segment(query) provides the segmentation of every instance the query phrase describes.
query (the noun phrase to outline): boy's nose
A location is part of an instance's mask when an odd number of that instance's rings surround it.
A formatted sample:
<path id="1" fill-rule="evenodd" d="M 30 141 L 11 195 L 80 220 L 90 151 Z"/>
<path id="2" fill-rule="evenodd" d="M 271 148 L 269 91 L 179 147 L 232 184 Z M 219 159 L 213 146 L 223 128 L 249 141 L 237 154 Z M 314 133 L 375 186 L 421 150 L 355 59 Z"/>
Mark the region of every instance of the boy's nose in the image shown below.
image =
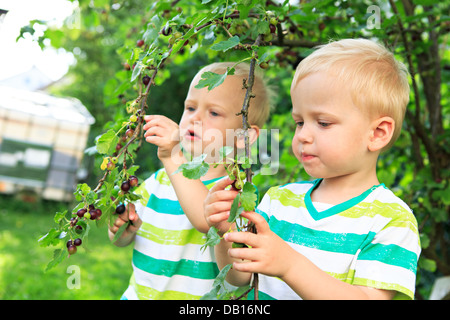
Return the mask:
<path id="1" fill-rule="evenodd" d="M 195 124 L 200 122 L 201 124 L 202 118 L 201 113 L 197 110 L 190 118 L 190 122 L 194 124 Z"/>
<path id="2" fill-rule="evenodd" d="M 313 139 L 313 137 L 311 132 L 304 124 L 303 127 L 299 128 L 298 127 L 296 133 L 296 137 L 300 143 L 312 143 Z"/>

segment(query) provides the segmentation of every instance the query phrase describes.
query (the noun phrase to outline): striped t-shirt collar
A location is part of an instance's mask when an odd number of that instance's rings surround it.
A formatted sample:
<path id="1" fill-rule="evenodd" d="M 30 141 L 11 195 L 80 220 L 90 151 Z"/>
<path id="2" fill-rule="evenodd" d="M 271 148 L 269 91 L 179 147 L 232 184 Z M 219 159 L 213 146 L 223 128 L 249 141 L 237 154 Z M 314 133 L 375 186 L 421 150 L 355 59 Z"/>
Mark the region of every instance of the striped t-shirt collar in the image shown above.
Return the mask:
<path id="1" fill-rule="evenodd" d="M 356 205 L 361 202 L 371 193 L 379 187 L 385 187 L 384 183 L 374 186 L 365 191 L 359 195 L 346 201 L 336 205 L 334 205 L 327 209 L 323 211 L 317 211 L 313 204 L 311 198 L 311 194 L 313 190 L 317 188 L 323 179 L 321 178 L 313 181 L 313 185 L 311 187 L 307 192 L 304 199 L 306 207 L 312 218 L 317 221 L 321 219 L 326 218 L 344 211 Z"/>

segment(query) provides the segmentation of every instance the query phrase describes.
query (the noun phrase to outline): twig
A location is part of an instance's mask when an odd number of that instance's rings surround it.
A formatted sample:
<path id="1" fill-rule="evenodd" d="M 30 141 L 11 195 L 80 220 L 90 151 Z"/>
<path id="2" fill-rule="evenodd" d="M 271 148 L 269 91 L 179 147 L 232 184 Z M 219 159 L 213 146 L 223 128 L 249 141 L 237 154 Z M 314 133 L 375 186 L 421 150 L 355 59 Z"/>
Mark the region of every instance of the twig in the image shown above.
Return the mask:
<path id="1" fill-rule="evenodd" d="M 150 89 L 155 83 L 154 81 L 159 69 L 158 67 L 155 67 L 152 75 L 149 82 L 146 87 L 144 93 L 140 93 L 136 101 L 137 103 L 141 103 L 140 111 L 140 115 L 138 118 L 136 128 L 137 128 L 126 144 L 119 152 L 116 157 L 118 158 L 125 153 L 124 158 L 124 164 L 128 146 L 136 140 L 140 133 L 142 127 L 144 112 L 147 106 L 146 102 Z M 102 186 L 109 173 L 109 170 L 106 170 L 103 176 L 99 181 L 98 186 L 97 184 L 96 188 L 92 191 L 97 192 Z M 165 60 L 169 57 L 172 52 L 172 48 L 170 48 L 169 53 L 161 62 L 160 65 L 162 65 Z M 140 89 L 141 92 L 141 86 Z"/>
<path id="2" fill-rule="evenodd" d="M 244 101 L 240 114 L 242 115 L 242 122 L 245 135 L 244 134 L 245 153 L 246 159 L 250 159 L 250 143 L 249 139 L 248 130 L 250 127 L 248 120 L 248 111 L 250 103 L 251 98 L 254 98 L 255 96 L 252 91 L 253 86 L 254 82 L 254 75 L 256 63 L 258 57 L 256 52 L 254 49 L 250 63 L 250 67 L 248 79 L 244 83 L 244 87 L 246 90 Z M 254 296 L 256 301 L 259 299 L 258 288 L 258 274 L 254 272 L 253 279 L 253 284 L 252 286 L 255 290 Z M 251 168 L 245 169 L 247 181 L 251 183 L 252 181 L 252 175 Z M 253 46 L 259 46 L 262 36 L 259 34 Z M 253 223 L 250 227 L 251 232 L 258 233 Z"/>

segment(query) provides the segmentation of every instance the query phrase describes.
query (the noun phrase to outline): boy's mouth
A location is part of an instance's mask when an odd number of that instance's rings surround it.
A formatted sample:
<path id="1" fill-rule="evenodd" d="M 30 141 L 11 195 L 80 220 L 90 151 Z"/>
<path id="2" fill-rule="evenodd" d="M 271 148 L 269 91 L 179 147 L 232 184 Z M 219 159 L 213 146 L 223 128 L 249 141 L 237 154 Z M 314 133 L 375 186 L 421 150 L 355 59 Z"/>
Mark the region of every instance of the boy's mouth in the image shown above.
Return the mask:
<path id="1" fill-rule="evenodd" d="M 302 162 L 306 162 L 307 161 L 313 160 L 316 156 L 303 152 L 301 152 L 301 156 Z"/>
<path id="2" fill-rule="evenodd" d="M 199 140 L 200 138 L 201 137 L 197 135 L 194 131 L 195 130 L 190 129 L 186 131 L 185 136 L 186 139 L 191 141 L 195 140 Z"/>

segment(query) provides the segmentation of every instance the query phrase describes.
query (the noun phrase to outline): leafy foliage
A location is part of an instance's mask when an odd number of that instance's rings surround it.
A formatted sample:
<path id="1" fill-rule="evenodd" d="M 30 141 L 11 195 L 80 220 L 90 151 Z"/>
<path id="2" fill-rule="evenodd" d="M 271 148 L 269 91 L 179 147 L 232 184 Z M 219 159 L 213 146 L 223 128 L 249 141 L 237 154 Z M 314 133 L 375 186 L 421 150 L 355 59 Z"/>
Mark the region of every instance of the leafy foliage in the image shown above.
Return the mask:
<path id="1" fill-rule="evenodd" d="M 309 178 L 301 168 L 291 151 L 291 139 L 294 124 L 290 120 L 290 105 L 289 90 L 294 68 L 317 45 L 326 43 L 331 39 L 364 37 L 377 39 L 391 49 L 399 59 L 406 63 L 411 74 L 411 101 L 407 110 L 403 132 L 393 148 L 381 156 L 378 165 L 379 179 L 410 205 L 418 219 L 423 251 L 419 262 L 417 298 L 426 298 L 436 277 L 450 274 L 449 229 L 450 177 L 449 88 L 450 78 L 448 40 L 450 28 L 449 2 L 411 1 L 380 1 L 374 6 L 364 1 L 301 1 L 301 5 L 292 5 L 290 1 L 239 0 L 235 1 L 157 1 L 135 0 L 120 2 L 105 0 L 78 0 L 79 9 L 61 30 L 49 27 L 37 41 L 43 45 L 46 37 L 52 45 L 74 53 L 77 63 L 71 70 L 75 85 L 59 88 L 59 92 L 80 98 L 97 119 L 91 140 L 96 158 L 95 173 L 103 184 L 92 190 L 98 197 L 93 201 L 109 212 L 113 206 L 109 199 L 116 184 L 128 175 L 127 162 L 131 161 L 145 170 L 159 166 L 154 150 L 146 144 L 141 144 L 138 120 L 134 141 L 125 147 L 114 170 L 106 171 L 99 168 L 106 157 L 114 158 L 114 141 L 123 136 L 123 123 L 129 123 L 128 117 L 138 111 L 164 114 L 176 120 L 181 112 L 182 102 L 190 80 L 199 67 L 212 61 L 231 60 L 238 62 L 252 57 L 256 51 L 260 67 L 267 68 L 266 75 L 277 88 L 276 107 L 266 128 L 279 128 L 278 144 L 279 154 L 274 146 L 269 145 L 266 157 L 278 158 L 277 175 L 262 175 L 262 164 L 252 165 L 254 173 L 252 182 L 262 195 L 270 186 Z M 39 242 L 43 245 L 56 245 L 69 238 L 71 231 L 63 228 L 68 220 L 63 213 L 57 213 L 54 220 L 57 225 Z M 221 75 L 206 74 L 201 85 L 211 89 L 224 80 Z M 147 95 L 141 81 L 144 76 L 152 76 L 157 72 L 151 83 L 157 86 Z M 239 201 L 249 207 L 255 197 L 247 195 L 245 185 Z M 35 21 L 23 28 L 20 37 L 25 33 L 34 34 L 34 25 L 45 21 Z M 207 167 L 198 161 L 192 169 L 199 176 Z M 65 254 L 65 250 L 55 251 L 55 265 Z M 94 199 L 95 195 L 79 191 L 79 197 Z M 254 43 L 259 34 L 262 38 L 261 44 L 255 48 Z M 81 20 L 78 26 L 71 24 L 75 17 Z M 147 156 L 141 157 L 136 153 L 140 149 Z M 136 45 L 140 39 L 144 41 L 141 46 Z"/>

